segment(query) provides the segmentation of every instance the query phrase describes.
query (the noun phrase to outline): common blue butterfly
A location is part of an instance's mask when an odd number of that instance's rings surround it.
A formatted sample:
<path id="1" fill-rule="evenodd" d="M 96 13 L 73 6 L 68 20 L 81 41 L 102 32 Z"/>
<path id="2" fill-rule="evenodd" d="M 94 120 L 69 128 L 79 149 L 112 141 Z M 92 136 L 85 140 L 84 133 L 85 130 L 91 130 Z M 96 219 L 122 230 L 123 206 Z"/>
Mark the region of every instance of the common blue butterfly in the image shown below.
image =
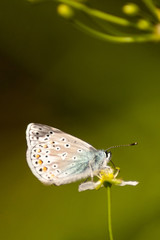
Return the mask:
<path id="1" fill-rule="evenodd" d="M 43 124 L 32 123 L 28 125 L 26 132 L 27 146 L 28 144 L 27 155 L 27 161 L 30 168 L 32 172 L 42 183 L 50 185 L 52 184 L 59 185 L 70 183 L 82 179 L 89 177 L 93 178 L 93 176 L 97 175 L 99 171 L 106 168 L 108 163 L 111 158 L 111 153 L 106 151 L 96 149 L 89 144 L 79 139 L 60 130 Z"/>

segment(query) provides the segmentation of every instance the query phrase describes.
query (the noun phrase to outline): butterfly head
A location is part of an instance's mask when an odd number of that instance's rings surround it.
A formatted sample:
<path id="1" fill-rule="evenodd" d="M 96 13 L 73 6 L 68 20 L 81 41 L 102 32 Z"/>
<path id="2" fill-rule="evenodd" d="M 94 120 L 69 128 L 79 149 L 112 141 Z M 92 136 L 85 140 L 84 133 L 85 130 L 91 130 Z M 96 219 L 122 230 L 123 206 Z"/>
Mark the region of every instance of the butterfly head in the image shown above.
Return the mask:
<path id="1" fill-rule="evenodd" d="M 105 151 L 107 161 L 108 163 L 111 159 L 112 155 L 111 151 Z"/>
<path id="2" fill-rule="evenodd" d="M 106 151 L 104 152 L 105 154 L 105 159 L 103 159 L 103 161 L 102 166 L 105 167 L 106 167 L 111 160 L 112 155 L 110 151 Z"/>

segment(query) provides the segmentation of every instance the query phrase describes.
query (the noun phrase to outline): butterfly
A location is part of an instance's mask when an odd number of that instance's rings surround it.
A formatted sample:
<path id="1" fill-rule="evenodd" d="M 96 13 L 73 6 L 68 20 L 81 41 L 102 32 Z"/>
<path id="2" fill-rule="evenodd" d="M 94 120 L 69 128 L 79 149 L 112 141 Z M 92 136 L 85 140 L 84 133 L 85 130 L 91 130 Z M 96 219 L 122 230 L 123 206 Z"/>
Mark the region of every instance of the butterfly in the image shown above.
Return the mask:
<path id="1" fill-rule="evenodd" d="M 82 179 L 90 177 L 92 178 L 103 169 L 107 168 L 107 164 L 111 158 L 111 152 L 96 149 L 89 144 L 79 139 L 56 128 L 51 127 L 43 124 L 32 123 L 27 126 L 26 135 L 27 143 L 28 147 L 27 152 L 27 161 L 30 168 L 33 174 L 43 183 L 49 185 L 53 184 L 58 186 L 63 184 L 67 184 Z"/>

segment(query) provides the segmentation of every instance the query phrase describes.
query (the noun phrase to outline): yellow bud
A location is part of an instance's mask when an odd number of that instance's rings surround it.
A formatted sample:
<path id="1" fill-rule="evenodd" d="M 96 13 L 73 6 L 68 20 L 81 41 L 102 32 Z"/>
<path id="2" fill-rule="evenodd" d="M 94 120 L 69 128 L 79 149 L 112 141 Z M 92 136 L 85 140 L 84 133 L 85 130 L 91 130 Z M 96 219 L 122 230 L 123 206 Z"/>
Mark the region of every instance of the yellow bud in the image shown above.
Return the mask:
<path id="1" fill-rule="evenodd" d="M 129 15 L 134 16 L 138 14 L 139 10 L 139 8 L 136 4 L 132 3 L 127 3 L 129 4 L 124 5 L 122 9 L 123 12 L 127 15 Z"/>
<path id="2" fill-rule="evenodd" d="M 150 22 L 148 22 L 148 21 L 144 19 L 140 19 L 137 23 L 138 27 L 142 30 L 148 30 L 149 29 L 151 25 L 150 26 Z"/>
<path id="3" fill-rule="evenodd" d="M 74 15 L 74 12 L 72 8 L 64 4 L 60 4 L 57 8 L 57 10 L 58 14 L 67 19 L 71 19 Z"/>

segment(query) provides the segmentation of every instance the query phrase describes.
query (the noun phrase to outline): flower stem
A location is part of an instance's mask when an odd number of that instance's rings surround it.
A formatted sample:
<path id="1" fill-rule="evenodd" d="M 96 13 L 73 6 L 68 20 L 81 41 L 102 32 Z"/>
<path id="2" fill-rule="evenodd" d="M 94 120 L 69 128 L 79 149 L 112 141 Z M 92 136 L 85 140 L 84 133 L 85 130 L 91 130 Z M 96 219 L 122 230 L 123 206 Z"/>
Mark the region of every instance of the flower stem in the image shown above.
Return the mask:
<path id="1" fill-rule="evenodd" d="M 107 187 L 108 197 L 108 223 L 109 237 L 110 240 L 113 240 L 112 228 L 111 217 L 111 186 L 109 186 Z"/>

